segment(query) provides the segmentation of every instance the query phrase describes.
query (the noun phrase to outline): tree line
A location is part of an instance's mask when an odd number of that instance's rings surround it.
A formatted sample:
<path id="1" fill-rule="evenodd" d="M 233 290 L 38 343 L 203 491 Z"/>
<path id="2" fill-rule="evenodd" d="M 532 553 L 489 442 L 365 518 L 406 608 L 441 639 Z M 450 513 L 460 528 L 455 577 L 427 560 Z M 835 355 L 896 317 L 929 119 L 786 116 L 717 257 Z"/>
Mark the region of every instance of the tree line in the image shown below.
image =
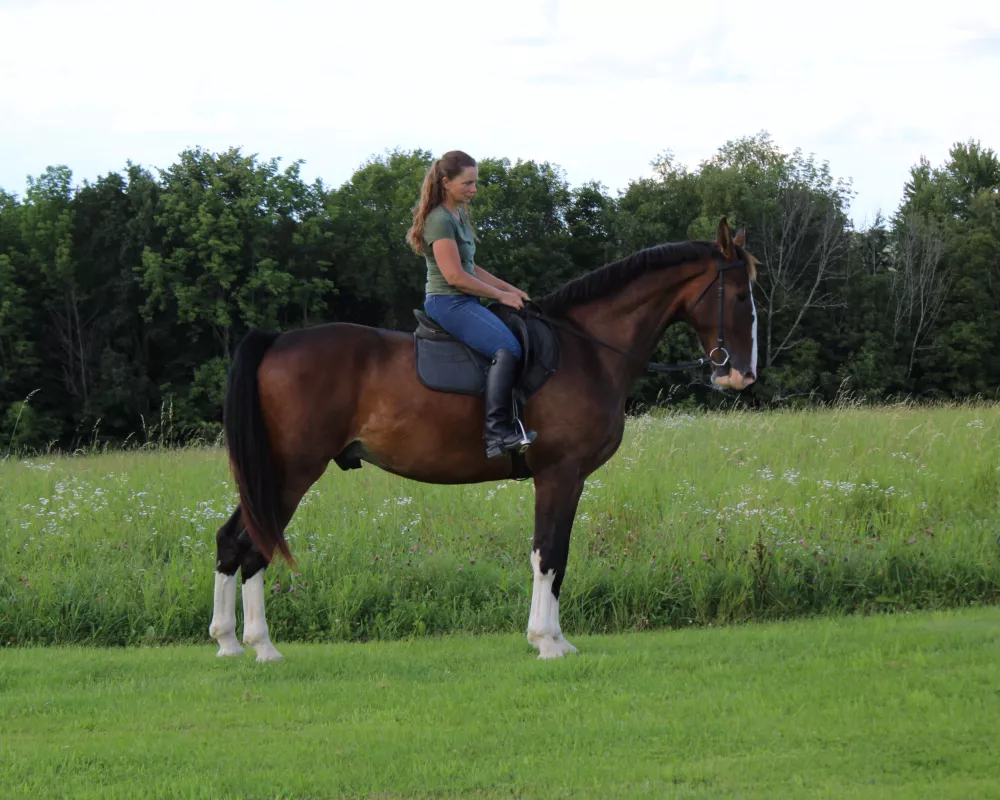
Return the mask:
<path id="1" fill-rule="evenodd" d="M 370 159 L 339 188 L 302 180 L 300 161 L 286 166 L 232 149 L 216 154 L 196 147 L 157 173 L 135 164 L 77 187 L 67 166 L 51 167 L 28 181 L 23 197 L 0 190 L 0 449 L 73 447 L 82 441 L 121 441 L 171 430 L 212 439 L 219 434 L 226 370 L 239 339 L 252 326 L 284 330 L 338 320 L 412 331 L 412 309 L 421 307 L 426 268 L 403 241 L 423 176 L 434 157 L 427 150 L 395 151 Z M 681 165 L 667 152 L 653 161 L 653 173 L 614 195 L 596 181 L 572 188 L 558 165 L 496 158 L 481 159 L 479 192 L 471 213 L 479 238 L 477 262 L 536 296 L 603 264 L 657 243 L 712 237 L 720 215 L 747 225 L 748 248 L 762 262 L 755 294 L 759 315 L 761 379 L 744 397 L 752 405 L 834 399 L 845 390 L 873 401 L 902 394 L 926 398 L 994 397 L 1000 385 L 1000 163 L 994 151 L 972 140 L 954 145 L 941 167 L 923 159 L 911 168 L 899 209 L 858 229 L 847 216 L 854 188 L 812 155 L 782 152 L 766 132 L 728 142 L 694 170 Z M 632 392 L 635 403 L 716 404 L 726 399 L 708 388 L 705 374 L 644 376 Z M 659 347 L 657 359 L 682 362 L 698 355 L 696 340 L 685 326 L 673 326 Z"/>

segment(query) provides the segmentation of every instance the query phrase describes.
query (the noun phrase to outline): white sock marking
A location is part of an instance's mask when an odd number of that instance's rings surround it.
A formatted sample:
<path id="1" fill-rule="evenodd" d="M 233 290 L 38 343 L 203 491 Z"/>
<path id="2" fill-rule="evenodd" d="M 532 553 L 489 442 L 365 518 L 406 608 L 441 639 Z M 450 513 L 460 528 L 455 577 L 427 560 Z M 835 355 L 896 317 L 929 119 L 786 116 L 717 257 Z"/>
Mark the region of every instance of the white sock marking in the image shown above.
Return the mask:
<path id="1" fill-rule="evenodd" d="M 543 574 L 540 567 L 541 560 L 540 551 L 536 550 L 531 553 L 531 560 L 534 576 L 532 596 L 527 633 L 527 639 L 539 652 L 539 658 L 546 659 L 560 657 L 568 653 L 578 652 L 562 635 L 559 622 L 559 602 L 552 590 L 555 575 L 553 569 Z"/>
<path id="2" fill-rule="evenodd" d="M 265 617 L 264 596 L 264 571 L 260 570 L 243 584 L 244 631 L 243 642 L 255 650 L 258 662 L 281 660 L 282 656 L 273 646 L 270 640 Z"/>
<path id="3" fill-rule="evenodd" d="M 236 592 L 236 576 L 215 572 L 215 581 L 213 617 L 210 624 L 209 633 L 220 645 L 218 656 L 234 656 L 242 654 L 243 650 L 236 635 L 236 618 L 235 614 Z"/>

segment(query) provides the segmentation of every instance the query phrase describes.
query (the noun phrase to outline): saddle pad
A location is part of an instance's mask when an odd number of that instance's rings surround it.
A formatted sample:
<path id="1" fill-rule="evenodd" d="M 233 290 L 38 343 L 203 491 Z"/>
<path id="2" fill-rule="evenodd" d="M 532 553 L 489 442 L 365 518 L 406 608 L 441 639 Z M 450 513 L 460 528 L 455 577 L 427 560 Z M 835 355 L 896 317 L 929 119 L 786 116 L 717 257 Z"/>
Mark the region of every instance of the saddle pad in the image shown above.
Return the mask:
<path id="1" fill-rule="evenodd" d="M 445 392 L 482 396 L 485 389 L 485 377 L 490 364 L 489 360 L 457 340 L 439 341 L 415 337 L 415 356 L 417 376 L 422 385 L 430 389 Z"/>

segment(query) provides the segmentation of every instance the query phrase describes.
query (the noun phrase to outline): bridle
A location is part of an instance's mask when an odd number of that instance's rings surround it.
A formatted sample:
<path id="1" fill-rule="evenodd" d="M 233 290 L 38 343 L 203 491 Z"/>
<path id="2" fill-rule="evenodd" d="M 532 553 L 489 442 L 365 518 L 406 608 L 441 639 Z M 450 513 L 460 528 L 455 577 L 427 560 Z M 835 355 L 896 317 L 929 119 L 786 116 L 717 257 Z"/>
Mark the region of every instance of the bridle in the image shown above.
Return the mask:
<path id="1" fill-rule="evenodd" d="M 692 311 L 699 304 L 716 280 L 719 280 L 718 293 L 718 330 L 716 347 L 705 357 L 700 360 L 700 364 L 711 363 L 715 368 L 720 368 L 728 364 L 730 360 L 730 354 L 724 346 L 724 301 L 725 273 L 731 269 L 746 266 L 745 260 L 737 260 L 723 264 L 721 256 L 716 256 L 716 274 L 699 295 L 691 307 Z M 715 362 L 714 357 L 719 351 L 725 356 L 721 362 Z"/>
<path id="2" fill-rule="evenodd" d="M 718 331 L 716 345 L 709 354 L 694 361 L 677 364 L 663 364 L 652 362 L 646 363 L 646 369 L 654 372 L 667 373 L 699 368 L 709 364 L 716 368 L 725 367 L 730 361 L 730 354 L 724 346 L 724 319 L 725 273 L 732 269 L 747 266 L 743 259 L 724 263 L 722 256 L 716 256 L 716 273 L 689 309 L 693 310 L 699 304 L 713 284 L 718 280 Z M 636 360 L 634 355 L 629 352 L 589 334 L 570 324 L 550 317 L 530 301 L 526 306 L 527 313 L 542 319 L 553 326 L 567 331 L 583 339 L 593 342 L 618 353 L 631 360 Z M 721 361 L 716 361 L 714 356 L 720 352 L 723 357 Z"/>

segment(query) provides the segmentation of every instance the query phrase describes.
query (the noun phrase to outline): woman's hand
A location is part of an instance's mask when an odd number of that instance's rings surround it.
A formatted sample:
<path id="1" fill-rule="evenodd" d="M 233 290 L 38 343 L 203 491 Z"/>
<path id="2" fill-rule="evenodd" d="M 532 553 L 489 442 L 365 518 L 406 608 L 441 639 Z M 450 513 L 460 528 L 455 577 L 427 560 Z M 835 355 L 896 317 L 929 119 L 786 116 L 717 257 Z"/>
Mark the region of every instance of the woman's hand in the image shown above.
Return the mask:
<path id="1" fill-rule="evenodd" d="M 516 295 L 524 302 L 529 302 L 530 298 L 528 294 L 521 290 L 517 288 L 512 286 L 511 289 L 512 293 Z"/>
<path id="2" fill-rule="evenodd" d="M 503 291 L 499 293 L 498 300 L 502 304 L 518 310 L 522 308 L 527 297 L 523 292 L 519 293 Z"/>

